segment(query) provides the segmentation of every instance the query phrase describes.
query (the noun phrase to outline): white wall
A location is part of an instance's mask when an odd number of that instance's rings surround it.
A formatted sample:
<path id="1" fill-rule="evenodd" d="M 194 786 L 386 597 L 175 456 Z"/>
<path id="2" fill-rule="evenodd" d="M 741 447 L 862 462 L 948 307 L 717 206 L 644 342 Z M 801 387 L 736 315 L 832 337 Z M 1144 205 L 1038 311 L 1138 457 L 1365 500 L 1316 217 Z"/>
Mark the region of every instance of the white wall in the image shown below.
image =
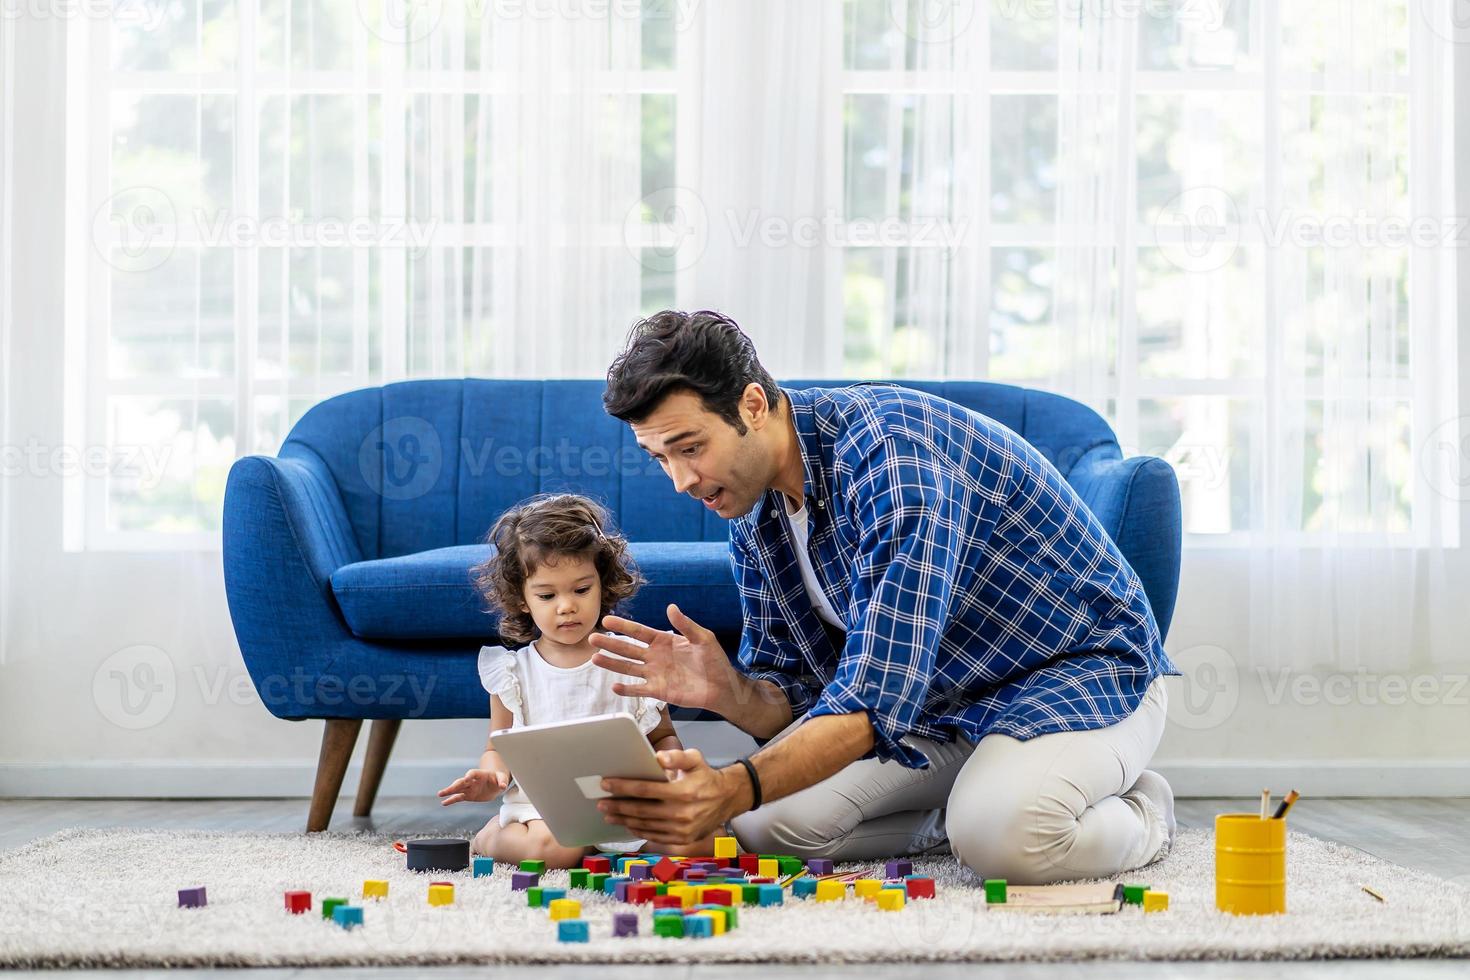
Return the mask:
<path id="1" fill-rule="evenodd" d="M 233 639 L 224 598 L 218 554 L 63 554 L 57 476 L 5 478 L 19 567 L 0 569 L 13 600 L 0 631 L 6 658 L 0 669 L 0 795 L 304 795 L 310 792 L 322 724 L 278 722 L 256 700 Z M 1180 598 L 1168 647 L 1192 677 L 1171 682 L 1171 721 L 1158 761 L 1184 793 L 1253 795 L 1264 785 L 1316 793 L 1470 793 L 1470 655 L 1437 665 L 1411 649 L 1407 666 L 1392 677 L 1289 680 L 1229 669 L 1232 662 L 1247 663 L 1249 608 L 1243 552 L 1188 550 Z M 64 118 L 61 85 L 47 84 L 20 101 L 16 234 L 17 253 L 12 404 L 33 407 L 9 420 L 11 437 L 61 446 L 62 329 L 61 145 L 40 135 L 58 132 Z M 476 759 L 487 726 L 479 720 L 406 724 L 382 792 L 429 794 Z M 62 22 L 22 26 L 16 78 L 45 79 L 63 63 Z M 112 671 L 137 646 L 155 648 L 142 658 L 156 666 L 152 677 L 129 675 L 155 691 L 139 715 L 127 710 L 145 703 L 137 683 L 125 696 Z M 725 758 L 746 743 L 726 733 L 689 730 L 690 740 Z M 1470 567 L 1456 555 L 1448 573 L 1470 593 Z M 1470 159 L 1470 128 L 1456 134 L 1461 159 Z M 1470 283 L 1470 248 L 1461 255 L 1462 283 Z M 1461 64 L 1461 91 L 1470 91 L 1470 71 Z M 1470 391 L 1463 349 L 1460 388 Z"/>

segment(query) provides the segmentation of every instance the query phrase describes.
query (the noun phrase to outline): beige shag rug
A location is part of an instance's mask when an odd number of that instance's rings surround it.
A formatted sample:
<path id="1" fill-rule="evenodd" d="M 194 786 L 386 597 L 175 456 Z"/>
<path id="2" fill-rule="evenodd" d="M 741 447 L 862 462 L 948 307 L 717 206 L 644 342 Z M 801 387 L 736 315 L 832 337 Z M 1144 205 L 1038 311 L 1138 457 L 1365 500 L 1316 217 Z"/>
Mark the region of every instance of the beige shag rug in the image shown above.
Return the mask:
<path id="1" fill-rule="evenodd" d="M 405 871 L 404 857 L 382 836 L 333 833 L 315 835 L 71 829 L 0 855 L 0 967 L 303 966 L 579 962 L 775 962 L 798 963 L 1122 959 L 1205 960 L 1470 955 L 1470 890 L 1304 834 L 1292 834 L 1288 845 L 1289 913 L 1278 917 L 1236 918 L 1214 910 L 1212 835 L 1185 829 L 1166 860 L 1118 878 L 1170 892 L 1170 911 L 1146 914 L 1131 905 L 1116 915 L 1053 917 L 987 911 L 976 878 L 947 857 L 917 860 L 915 871 L 937 878 L 939 896 L 890 913 L 860 900 L 820 904 L 789 898 L 783 907 L 741 909 L 736 931 L 710 940 L 652 937 L 649 907 L 639 907 L 640 937 L 612 938 L 611 913 L 633 908 L 578 890 L 592 935 L 590 944 L 560 944 L 547 913 L 526 907 L 524 893 L 510 891 L 508 868 L 476 880 L 467 873 L 426 875 Z M 315 911 L 323 897 L 346 896 L 364 907 L 365 925 L 348 931 L 314 913 L 292 917 L 282 907 L 285 890 L 310 890 Z M 452 880 L 457 886 L 454 906 L 430 907 L 425 899 L 429 880 Z M 207 908 L 177 908 L 178 889 L 205 885 Z M 363 880 L 388 879 L 388 900 L 361 902 Z M 565 885 L 566 872 L 549 872 L 543 883 Z M 1369 884 L 1388 900 L 1382 904 L 1361 890 Z"/>

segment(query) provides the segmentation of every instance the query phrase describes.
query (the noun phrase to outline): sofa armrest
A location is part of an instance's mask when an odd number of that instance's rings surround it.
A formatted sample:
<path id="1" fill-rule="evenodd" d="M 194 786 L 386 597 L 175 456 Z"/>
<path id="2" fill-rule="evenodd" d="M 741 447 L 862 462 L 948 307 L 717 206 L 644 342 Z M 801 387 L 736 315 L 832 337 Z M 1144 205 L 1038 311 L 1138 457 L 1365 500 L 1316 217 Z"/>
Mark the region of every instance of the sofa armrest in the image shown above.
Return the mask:
<path id="1" fill-rule="evenodd" d="M 286 458 L 251 456 L 237 460 L 229 472 L 224 499 L 222 545 L 223 573 L 231 617 L 246 666 L 265 705 L 279 717 L 299 717 L 304 686 L 313 685 L 328 671 L 339 650 L 352 640 L 331 593 L 330 575 L 342 565 L 362 558 L 333 479 L 319 459 L 309 456 Z"/>
<path id="2" fill-rule="evenodd" d="M 1166 638 L 1177 596 L 1182 549 L 1182 515 L 1179 485 L 1172 466 L 1159 457 L 1143 456 L 1121 459 L 1115 444 L 1093 449 L 1072 467 L 1067 478 L 1110 535 L 1142 581 L 1158 626 L 1161 639 Z"/>

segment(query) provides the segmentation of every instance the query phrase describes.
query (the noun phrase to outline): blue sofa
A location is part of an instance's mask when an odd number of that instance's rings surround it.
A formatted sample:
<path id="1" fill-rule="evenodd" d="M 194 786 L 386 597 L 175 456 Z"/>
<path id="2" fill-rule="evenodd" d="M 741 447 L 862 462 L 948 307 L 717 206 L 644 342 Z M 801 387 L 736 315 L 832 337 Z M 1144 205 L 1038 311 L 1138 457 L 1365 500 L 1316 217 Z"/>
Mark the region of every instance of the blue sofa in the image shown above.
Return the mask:
<path id="1" fill-rule="evenodd" d="M 277 456 L 242 457 L 230 470 L 224 499 L 223 562 L 229 608 L 244 660 L 263 704 L 283 720 L 327 719 L 307 830 L 326 828 L 363 720 L 374 720 L 354 814 L 367 816 L 402 719 L 488 717 L 488 704 L 476 673 L 479 646 L 496 640 L 496 622 L 473 589 L 467 571 L 491 552 L 481 540 L 505 508 L 539 491 L 572 490 L 599 497 L 612 511 L 648 584 L 626 607 L 630 616 L 661 627 L 670 600 L 721 636 L 733 657 L 742 616 L 727 557 L 727 522 L 675 492 L 666 476 L 635 444 L 627 425 L 604 414 L 601 380 L 538 381 L 459 379 L 404 382 L 346 393 L 316 405 L 294 426 Z M 1087 502 L 1140 575 L 1162 633 L 1167 631 L 1175 600 L 1180 560 L 1180 505 L 1176 476 L 1164 461 L 1151 457 L 1122 458 L 1113 432 L 1093 410 L 1061 396 L 991 382 L 902 382 L 953 401 L 1007 424 L 1043 452 Z M 844 384 L 830 381 L 790 381 L 789 388 Z"/>

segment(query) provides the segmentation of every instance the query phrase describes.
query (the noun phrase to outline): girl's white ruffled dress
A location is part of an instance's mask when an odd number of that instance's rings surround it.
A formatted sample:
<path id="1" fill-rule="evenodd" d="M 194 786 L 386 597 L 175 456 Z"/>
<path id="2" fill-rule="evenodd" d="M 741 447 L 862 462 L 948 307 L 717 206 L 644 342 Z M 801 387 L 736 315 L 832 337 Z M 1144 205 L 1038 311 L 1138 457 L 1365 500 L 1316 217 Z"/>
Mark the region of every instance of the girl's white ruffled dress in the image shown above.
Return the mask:
<path id="1" fill-rule="evenodd" d="M 512 728 L 618 712 L 630 713 L 645 736 L 658 725 L 665 702 L 649 697 L 631 697 L 613 693 L 612 686 L 617 683 L 640 684 L 639 678 L 617 675 L 589 661 L 578 667 L 564 668 L 551 664 L 540 655 L 534 642 L 514 652 L 502 646 L 482 646 L 478 659 L 478 672 L 485 690 L 499 697 L 513 717 Z M 542 818 L 519 785 L 512 781 L 503 797 L 499 817 L 501 826 Z M 599 842 L 598 848 L 609 851 L 638 850 L 646 840 Z"/>

